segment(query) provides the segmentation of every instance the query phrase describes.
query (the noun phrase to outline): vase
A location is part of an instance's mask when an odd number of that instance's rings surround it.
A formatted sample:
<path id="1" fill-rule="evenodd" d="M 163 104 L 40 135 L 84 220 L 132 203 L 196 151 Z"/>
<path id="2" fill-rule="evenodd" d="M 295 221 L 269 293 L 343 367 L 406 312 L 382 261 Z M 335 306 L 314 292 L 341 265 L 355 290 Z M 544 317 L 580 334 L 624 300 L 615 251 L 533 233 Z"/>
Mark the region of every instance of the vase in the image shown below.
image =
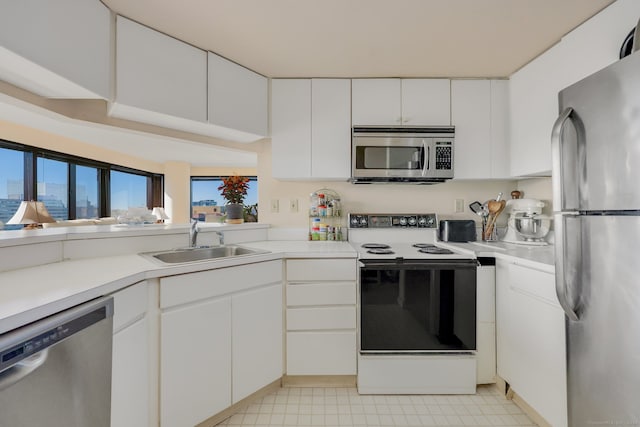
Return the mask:
<path id="1" fill-rule="evenodd" d="M 239 203 L 230 203 L 226 205 L 226 216 L 227 214 L 226 222 L 233 224 L 240 224 L 244 222 L 243 212 L 244 208 L 243 204 Z"/>

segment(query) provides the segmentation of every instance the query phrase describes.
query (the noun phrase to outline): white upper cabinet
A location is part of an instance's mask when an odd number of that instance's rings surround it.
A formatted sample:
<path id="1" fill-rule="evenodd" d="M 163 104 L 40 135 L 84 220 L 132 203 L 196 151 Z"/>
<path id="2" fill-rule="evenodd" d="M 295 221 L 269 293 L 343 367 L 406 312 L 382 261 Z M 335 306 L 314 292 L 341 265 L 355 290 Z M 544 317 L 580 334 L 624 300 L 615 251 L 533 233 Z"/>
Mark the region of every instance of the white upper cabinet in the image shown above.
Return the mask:
<path id="1" fill-rule="evenodd" d="M 311 178 L 311 79 L 274 79 L 271 83 L 272 92 L 271 97 L 272 143 L 272 176 L 277 179 Z"/>
<path id="2" fill-rule="evenodd" d="M 378 125 L 397 126 L 401 125 L 402 118 L 401 105 L 401 86 L 400 79 L 352 79 L 352 122 L 354 126 L 363 125 Z"/>
<path id="3" fill-rule="evenodd" d="M 256 135 L 256 139 L 266 136 L 268 132 L 268 82 L 267 78 L 248 69 L 210 52 L 208 56 L 208 118 L 210 123 L 232 129 Z"/>
<path id="4" fill-rule="evenodd" d="M 347 79 L 312 79 L 312 99 L 311 118 L 312 122 L 311 143 L 311 174 L 312 178 L 335 179 L 346 179 L 350 178 L 351 158 L 351 81 Z"/>
<path id="5" fill-rule="evenodd" d="M 452 123 L 455 127 L 454 178 L 459 179 L 492 179 L 507 178 L 509 174 L 508 119 L 508 98 L 509 82 L 505 80 L 452 80 L 451 85 Z"/>
<path id="6" fill-rule="evenodd" d="M 403 125 L 414 126 L 450 125 L 450 81 L 446 79 L 401 79 L 389 78 L 387 79 L 352 79 L 352 120 L 354 126 L 380 125 L 393 126 L 399 126 Z"/>
<path id="7" fill-rule="evenodd" d="M 402 124 L 411 126 L 414 125 L 449 125 L 451 122 L 450 107 L 450 79 L 401 79 L 402 108 Z"/>
<path id="8" fill-rule="evenodd" d="M 116 49 L 116 98 L 111 110 L 111 115 L 167 127 L 180 128 L 185 126 L 184 120 L 207 123 L 207 57 L 206 52 L 178 40 L 122 17 L 117 16 Z"/>
<path id="9" fill-rule="evenodd" d="M 453 80 L 451 84 L 452 104 L 452 123 L 455 127 L 454 176 L 457 179 L 485 178 L 490 176 L 491 148 L 490 107 L 490 80 Z"/>
<path id="10" fill-rule="evenodd" d="M 558 43 L 511 76 L 510 92 L 511 136 L 511 176 L 551 175 L 551 163 L 550 137 L 553 124 L 559 113 L 558 92 L 568 86 L 618 60 L 620 47 L 627 33 L 635 26 L 640 15 L 640 2 L 633 0 L 618 0 L 568 34 Z"/>
<path id="11" fill-rule="evenodd" d="M 350 96 L 350 81 L 346 79 L 273 79 L 272 83 L 271 106 L 272 134 L 272 176 L 277 179 L 320 179 L 345 180 L 350 177 L 350 140 L 351 136 L 350 113 L 351 109 Z"/>
<path id="12" fill-rule="evenodd" d="M 490 106 L 491 116 L 491 178 L 511 178 L 510 159 L 510 130 L 509 99 L 510 84 L 508 80 L 490 80 L 491 94 Z"/>
<path id="13" fill-rule="evenodd" d="M 110 90 L 111 16 L 109 11 L 100 1 L 72 0 L 21 0 L 3 2 L 0 17 L 0 79 L 45 97 L 58 98 L 108 98 Z"/>

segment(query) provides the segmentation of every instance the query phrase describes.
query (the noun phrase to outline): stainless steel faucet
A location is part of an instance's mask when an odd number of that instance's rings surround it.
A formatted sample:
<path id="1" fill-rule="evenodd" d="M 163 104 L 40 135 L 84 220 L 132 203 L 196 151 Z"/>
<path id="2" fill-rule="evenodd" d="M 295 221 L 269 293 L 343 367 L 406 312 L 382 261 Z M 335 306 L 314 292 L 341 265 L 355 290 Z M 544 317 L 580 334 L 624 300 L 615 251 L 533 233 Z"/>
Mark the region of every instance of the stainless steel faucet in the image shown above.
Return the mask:
<path id="1" fill-rule="evenodd" d="M 190 229 L 190 235 L 189 233 L 190 241 L 190 247 L 196 247 L 197 245 L 197 236 L 199 231 L 198 226 L 198 221 L 193 219 L 191 220 Z"/>

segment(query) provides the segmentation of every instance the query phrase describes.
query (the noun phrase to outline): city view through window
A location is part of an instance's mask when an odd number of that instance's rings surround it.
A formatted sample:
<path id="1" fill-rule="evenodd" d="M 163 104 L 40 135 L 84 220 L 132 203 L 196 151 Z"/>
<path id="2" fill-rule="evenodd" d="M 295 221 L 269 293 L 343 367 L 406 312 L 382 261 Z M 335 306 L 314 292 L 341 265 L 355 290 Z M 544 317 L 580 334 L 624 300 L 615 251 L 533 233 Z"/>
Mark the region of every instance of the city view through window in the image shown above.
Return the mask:
<path id="1" fill-rule="evenodd" d="M 6 141 L 0 141 L 5 146 L 0 146 L 0 229 L 3 223 L 5 229 L 21 229 L 22 225 L 5 225 L 15 213 L 23 200 L 36 199 L 44 203 L 52 217 L 59 221 L 70 219 L 95 218 L 102 216 L 112 216 L 116 217 L 126 214 L 130 208 L 143 208 L 150 209 L 148 198 L 153 185 L 162 187 L 162 176 L 140 171 L 129 171 L 119 166 L 107 164 L 86 165 L 89 161 L 57 153 L 53 156 L 34 148 L 16 145 L 17 149 L 9 148 L 14 144 Z M 162 198 L 150 202 L 157 206 L 161 206 Z M 106 206 L 100 206 L 103 199 L 108 201 Z M 30 170 L 35 170 L 35 176 L 31 178 Z M 110 197 L 104 198 L 105 192 Z"/>
<path id="2" fill-rule="evenodd" d="M 192 178 L 191 183 L 191 218 L 201 221 L 208 221 L 207 215 L 211 216 L 224 215 L 225 211 L 226 200 L 222 196 L 218 188 L 222 184 L 221 177 L 210 177 L 202 178 Z M 255 176 L 250 178 L 247 194 L 243 203 L 246 206 L 257 204 L 258 200 L 258 182 Z"/>

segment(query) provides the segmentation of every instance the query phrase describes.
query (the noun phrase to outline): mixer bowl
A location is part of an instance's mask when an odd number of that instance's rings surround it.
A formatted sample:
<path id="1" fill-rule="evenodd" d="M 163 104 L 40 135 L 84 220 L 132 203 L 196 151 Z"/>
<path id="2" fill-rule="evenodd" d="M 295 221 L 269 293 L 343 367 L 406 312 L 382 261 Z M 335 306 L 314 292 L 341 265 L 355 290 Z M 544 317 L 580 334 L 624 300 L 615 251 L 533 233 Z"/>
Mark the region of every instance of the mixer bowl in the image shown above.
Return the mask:
<path id="1" fill-rule="evenodd" d="M 550 227 L 550 218 L 539 216 L 516 216 L 513 220 L 516 231 L 527 240 L 541 240 L 548 234 Z"/>

